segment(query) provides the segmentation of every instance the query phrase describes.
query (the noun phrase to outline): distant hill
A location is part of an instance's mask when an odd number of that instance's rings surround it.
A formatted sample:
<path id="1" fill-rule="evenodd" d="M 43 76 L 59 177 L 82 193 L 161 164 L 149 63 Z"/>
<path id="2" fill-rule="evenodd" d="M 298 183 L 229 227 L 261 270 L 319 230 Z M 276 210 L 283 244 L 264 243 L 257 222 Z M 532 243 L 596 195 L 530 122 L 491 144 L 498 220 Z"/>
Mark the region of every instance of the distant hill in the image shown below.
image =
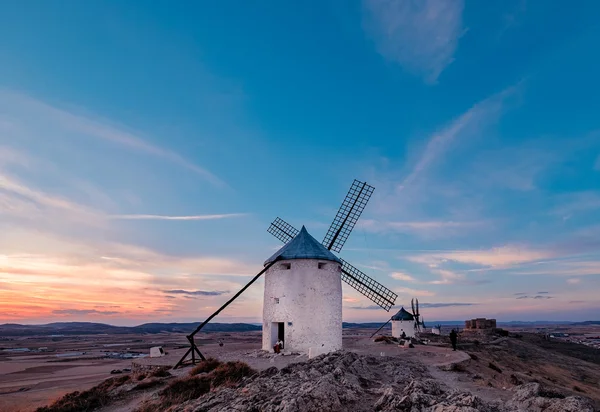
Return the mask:
<path id="1" fill-rule="evenodd" d="M 121 334 L 144 333 L 152 334 L 161 333 L 190 333 L 199 326 L 201 322 L 187 323 L 147 323 L 130 327 L 116 326 L 102 323 L 82 322 L 57 322 L 41 325 L 25 325 L 9 323 L 0 325 L 0 336 L 22 336 L 45 335 L 80 335 L 103 334 Z M 208 323 L 201 332 L 237 332 L 260 331 L 263 327 L 259 324 L 241 323 Z M 560 324 L 581 325 L 600 325 L 600 321 L 571 322 L 559 321 L 513 321 L 509 322 L 498 322 L 498 326 L 524 326 Z M 342 327 L 346 329 L 371 328 L 380 328 L 385 321 L 380 322 L 369 322 L 361 323 L 343 322 Z M 457 325 L 464 325 L 464 321 L 432 321 L 426 323 L 427 328 L 439 324 L 444 326 Z M 392 323 L 388 323 L 385 328 L 390 328 Z"/>
<path id="2" fill-rule="evenodd" d="M 131 327 L 122 327 L 99 323 L 83 322 L 59 322 L 50 324 L 36 325 L 4 324 L 0 326 L 0 336 L 22 336 L 45 335 L 75 335 L 108 334 L 154 333 L 169 332 L 190 333 L 201 324 L 200 322 L 190 323 L 148 323 Z M 261 326 L 257 325 L 242 323 L 209 323 L 202 330 L 202 332 L 234 332 L 257 331 L 263 330 Z"/>
<path id="3" fill-rule="evenodd" d="M 572 324 L 574 325 L 580 326 L 593 325 L 600 325 L 600 321 L 585 321 L 581 322 L 576 322 Z"/>

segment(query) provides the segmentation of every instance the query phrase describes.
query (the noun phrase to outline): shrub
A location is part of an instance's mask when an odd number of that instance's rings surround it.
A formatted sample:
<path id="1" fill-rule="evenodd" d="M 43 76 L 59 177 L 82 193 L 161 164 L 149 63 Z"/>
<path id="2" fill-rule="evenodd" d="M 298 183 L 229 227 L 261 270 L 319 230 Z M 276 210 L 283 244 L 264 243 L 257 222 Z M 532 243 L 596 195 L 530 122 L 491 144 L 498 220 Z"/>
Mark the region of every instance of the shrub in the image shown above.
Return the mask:
<path id="1" fill-rule="evenodd" d="M 146 375 L 145 374 L 142 374 L 138 375 L 136 379 L 139 381 L 140 381 L 146 378 Z"/>
<path id="2" fill-rule="evenodd" d="M 212 387 L 217 387 L 223 385 L 230 385 L 238 383 L 245 377 L 252 375 L 257 372 L 244 362 L 236 361 L 232 361 L 220 365 L 210 373 Z"/>
<path id="3" fill-rule="evenodd" d="M 472 353 L 468 353 L 469 357 L 473 360 L 477 360 L 479 359 L 477 355 Z"/>
<path id="4" fill-rule="evenodd" d="M 585 393 L 585 390 L 584 390 L 578 386 L 576 384 L 574 387 L 573 385 L 573 390 L 577 392 Z"/>
<path id="5" fill-rule="evenodd" d="M 146 381 L 138 383 L 133 389 L 134 390 L 143 390 L 157 386 L 163 383 L 164 382 L 159 379 L 151 379 Z"/>
<path id="6" fill-rule="evenodd" d="M 514 386 L 521 385 L 523 383 L 516 375 L 512 374 L 510 376 L 510 380 L 511 384 L 516 385 Z"/>
<path id="7" fill-rule="evenodd" d="M 488 367 L 498 372 L 498 373 L 502 373 L 502 371 L 498 366 L 491 362 L 489 362 Z"/>
<path id="8" fill-rule="evenodd" d="M 51 405 L 38 408 L 35 412 L 76 412 L 89 411 L 109 404 L 112 398 L 109 392 L 114 389 L 119 387 L 130 380 L 128 374 L 117 378 L 108 379 L 96 386 L 88 390 L 82 392 L 76 391 L 65 395 L 54 402 Z"/>
<path id="9" fill-rule="evenodd" d="M 190 372 L 190 376 L 194 376 L 203 373 L 208 373 L 212 371 L 218 367 L 222 363 L 216 359 L 212 358 L 209 358 L 203 361 L 202 361 L 195 366 Z"/>
<path id="10" fill-rule="evenodd" d="M 192 370 L 188 376 L 173 381 L 165 388 L 158 392 L 159 398 L 156 402 L 148 401 L 141 405 L 135 412 L 141 412 L 160 411 L 168 409 L 171 405 L 177 405 L 190 400 L 198 398 L 220 386 L 227 386 L 234 385 L 242 381 L 245 377 L 253 375 L 257 372 L 244 362 L 236 361 L 231 361 L 226 363 L 222 363 L 212 359 L 208 359 Z M 206 369 L 210 369 L 210 371 L 206 373 Z"/>
<path id="11" fill-rule="evenodd" d="M 155 370 L 150 373 L 150 376 L 159 378 L 168 377 L 172 376 L 170 372 L 168 371 L 169 367 L 164 367 Z"/>
<path id="12" fill-rule="evenodd" d="M 196 399 L 209 392 L 211 387 L 210 378 L 206 376 L 189 376 L 172 382 L 164 389 L 159 392 L 160 400 L 160 404 L 163 409 L 171 405 L 178 404 L 194 399 Z M 160 408 L 155 410 L 161 410 Z"/>

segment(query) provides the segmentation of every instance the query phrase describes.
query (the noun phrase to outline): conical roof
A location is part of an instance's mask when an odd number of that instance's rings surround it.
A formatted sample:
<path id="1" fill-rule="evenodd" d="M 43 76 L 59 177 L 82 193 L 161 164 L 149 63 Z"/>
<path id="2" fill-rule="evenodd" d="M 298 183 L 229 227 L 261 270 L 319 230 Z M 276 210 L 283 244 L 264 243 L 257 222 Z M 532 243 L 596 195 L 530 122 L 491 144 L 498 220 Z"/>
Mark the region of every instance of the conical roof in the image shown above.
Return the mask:
<path id="1" fill-rule="evenodd" d="M 393 316 L 392 316 L 391 320 L 395 321 L 404 320 L 414 320 L 414 316 L 410 313 L 403 308 L 405 307 L 401 307 L 401 309 Z"/>
<path id="2" fill-rule="evenodd" d="M 312 236 L 307 231 L 303 225 L 302 228 L 298 234 L 294 238 L 268 259 L 264 263 L 265 266 L 270 263 L 279 260 L 302 259 L 316 259 L 333 261 L 342 264 L 341 260 L 328 250 Z"/>

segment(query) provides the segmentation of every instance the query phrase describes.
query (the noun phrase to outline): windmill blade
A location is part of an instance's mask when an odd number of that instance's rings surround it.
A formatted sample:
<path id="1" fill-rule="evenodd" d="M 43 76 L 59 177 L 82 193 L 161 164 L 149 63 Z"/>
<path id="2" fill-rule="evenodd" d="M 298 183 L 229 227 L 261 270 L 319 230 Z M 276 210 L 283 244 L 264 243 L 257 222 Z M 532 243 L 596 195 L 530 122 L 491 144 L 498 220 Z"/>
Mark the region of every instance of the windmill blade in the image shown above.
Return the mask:
<path id="1" fill-rule="evenodd" d="M 361 271 L 348 263 L 345 260 L 341 259 L 343 263 L 341 279 L 373 302 L 387 311 L 394 306 L 397 294 L 390 290 Z"/>
<path id="2" fill-rule="evenodd" d="M 414 298 L 412 298 L 411 301 L 412 312 L 413 316 L 416 316 L 414 301 Z"/>
<path id="3" fill-rule="evenodd" d="M 299 232 L 298 230 L 283 220 L 278 217 L 271 223 L 267 231 L 271 234 L 277 238 L 284 243 L 286 243 L 293 239 Z"/>
<path id="4" fill-rule="evenodd" d="M 419 310 L 419 303 L 418 298 L 415 299 L 416 303 L 416 313 L 417 319 L 420 315 Z"/>
<path id="5" fill-rule="evenodd" d="M 339 253 L 363 211 L 375 188 L 365 182 L 361 182 L 355 179 L 339 210 L 338 211 L 322 243 L 328 249 Z"/>

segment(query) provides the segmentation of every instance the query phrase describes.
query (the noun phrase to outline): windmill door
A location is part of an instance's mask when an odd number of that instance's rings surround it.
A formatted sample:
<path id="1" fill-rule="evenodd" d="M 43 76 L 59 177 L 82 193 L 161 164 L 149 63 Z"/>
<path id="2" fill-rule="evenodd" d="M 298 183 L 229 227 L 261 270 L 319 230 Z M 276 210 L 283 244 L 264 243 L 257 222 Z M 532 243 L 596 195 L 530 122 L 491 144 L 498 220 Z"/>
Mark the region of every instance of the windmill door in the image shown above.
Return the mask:
<path id="1" fill-rule="evenodd" d="M 279 322 L 278 325 L 278 339 L 282 341 L 284 343 L 284 347 L 285 347 L 284 330 L 284 322 Z"/>

